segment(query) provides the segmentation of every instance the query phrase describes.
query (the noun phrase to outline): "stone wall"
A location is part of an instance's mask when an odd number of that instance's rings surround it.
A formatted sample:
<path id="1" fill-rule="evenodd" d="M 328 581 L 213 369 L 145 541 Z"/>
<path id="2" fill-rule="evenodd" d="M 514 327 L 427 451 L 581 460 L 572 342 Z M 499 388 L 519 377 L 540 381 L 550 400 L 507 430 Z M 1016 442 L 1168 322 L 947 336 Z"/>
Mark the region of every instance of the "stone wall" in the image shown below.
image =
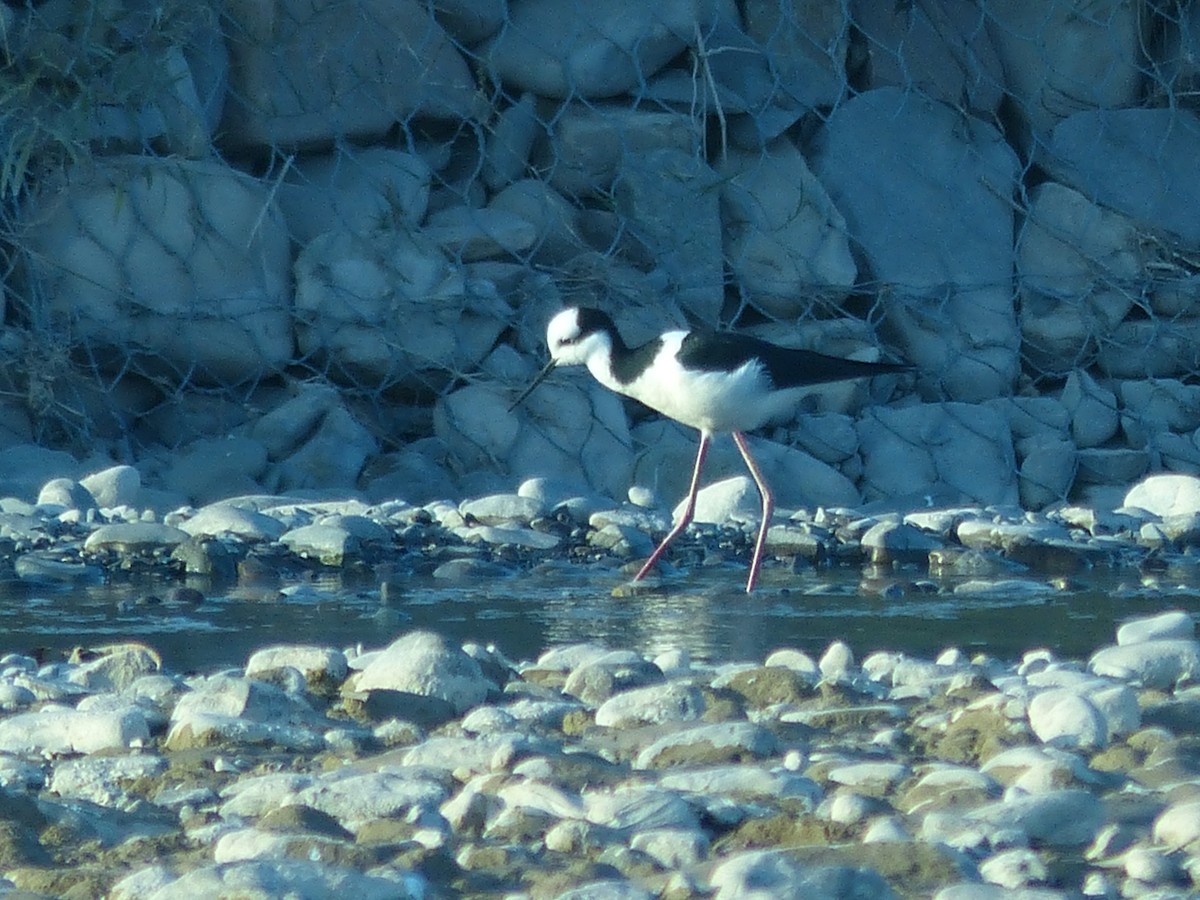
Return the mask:
<path id="1" fill-rule="evenodd" d="M 0 351 L 0 443 L 42 442 L 138 465 L 146 481 L 193 503 L 247 489 L 356 488 L 373 498 L 423 499 L 512 487 L 523 476 L 548 475 L 620 497 L 635 482 L 670 498 L 681 489 L 695 445 L 690 435 L 602 391 L 582 373 L 560 373 L 513 413 L 506 407 L 543 357 L 544 322 L 566 302 L 608 306 L 633 342 L 679 322 L 739 329 L 829 353 L 910 360 L 916 378 L 828 387 L 759 440 L 767 471 L 788 506 L 870 501 L 1050 505 L 1069 500 L 1108 505 L 1147 470 L 1200 471 L 1200 7 L 1166 0 L 936 0 L 904 5 L 836 0 L 666 0 L 653 4 L 548 0 L 229 0 L 225 3 L 49 0 L 0 11 L 8 63 L 0 119 L 5 316 Z M 715 453 L 714 474 L 737 469 L 736 455 Z"/>

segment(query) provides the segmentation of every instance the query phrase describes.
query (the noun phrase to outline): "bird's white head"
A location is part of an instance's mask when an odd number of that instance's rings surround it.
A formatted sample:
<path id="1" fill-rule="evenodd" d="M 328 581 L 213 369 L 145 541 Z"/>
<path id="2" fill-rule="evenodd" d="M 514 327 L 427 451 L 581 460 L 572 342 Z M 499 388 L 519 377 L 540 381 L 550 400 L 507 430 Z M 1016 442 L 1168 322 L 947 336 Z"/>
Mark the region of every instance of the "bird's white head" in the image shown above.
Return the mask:
<path id="1" fill-rule="evenodd" d="M 605 365 L 619 339 L 614 324 L 605 312 L 586 307 L 572 307 L 559 312 L 550 321 L 547 328 L 547 343 L 551 359 L 509 408 L 510 412 L 521 404 L 546 377 L 559 365 Z"/>
<path id="2" fill-rule="evenodd" d="M 612 320 L 604 313 L 596 309 L 571 307 L 563 310 L 551 319 L 547 327 L 547 345 L 554 365 L 576 365 L 585 364 L 597 354 L 608 354 L 612 352 L 615 330 Z"/>

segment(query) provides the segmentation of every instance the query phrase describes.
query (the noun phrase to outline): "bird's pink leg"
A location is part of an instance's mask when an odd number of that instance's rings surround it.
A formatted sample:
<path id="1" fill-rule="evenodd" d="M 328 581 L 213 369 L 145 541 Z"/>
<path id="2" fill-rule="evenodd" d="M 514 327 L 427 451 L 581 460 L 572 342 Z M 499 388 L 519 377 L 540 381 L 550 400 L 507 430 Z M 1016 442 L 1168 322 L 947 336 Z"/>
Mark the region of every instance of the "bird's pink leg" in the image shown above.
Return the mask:
<path id="1" fill-rule="evenodd" d="M 752 592 L 757 580 L 765 545 L 765 541 L 774 509 L 774 498 L 758 466 L 750 452 L 747 441 L 741 432 L 732 432 L 732 437 L 741 453 L 758 488 L 762 499 L 762 517 L 750 568 L 746 589 L 747 594 Z"/>
<path id="2" fill-rule="evenodd" d="M 680 518 L 639 571 L 634 577 L 632 581 L 639 581 L 644 577 L 660 558 L 668 546 L 690 523 L 693 518 L 701 470 L 711 441 L 711 435 L 706 432 L 701 432 L 699 447 L 685 507 Z"/>

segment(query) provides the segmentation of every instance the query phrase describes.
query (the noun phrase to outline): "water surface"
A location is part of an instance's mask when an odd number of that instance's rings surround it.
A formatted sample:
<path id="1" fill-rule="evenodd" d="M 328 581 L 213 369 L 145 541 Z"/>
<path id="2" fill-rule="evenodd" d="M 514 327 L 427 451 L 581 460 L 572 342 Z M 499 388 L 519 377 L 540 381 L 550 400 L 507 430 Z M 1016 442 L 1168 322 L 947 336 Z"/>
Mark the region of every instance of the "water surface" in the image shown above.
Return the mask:
<path id="1" fill-rule="evenodd" d="M 860 568 L 823 569 L 797 574 L 771 569 L 753 596 L 742 592 L 743 573 L 732 567 L 705 569 L 666 581 L 663 589 L 632 597 L 614 597 L 611 590 L 623 580 L 609 569 L 547 564 L 531 573 L 449 585 L 424 576 L 392 580 L 385 594 L 374 579 L 332 574 L 265 587 L 196 585 L 206 596 L 200 604 L 169 600 L 176 582 L 144 581 L 81 586 L 30 586 L 17 582 L 0 583 L 0 652 L 38 652 L 51 659 L 70 649 L 138 639 L 159 650 L 169 671 L 189 672 L 241 666 L 255 648 L 278 643 L 379 647 L 411 628 L 433 629 L 458 642 L 493 644 L 513 660 L 533 659 L 548 646 L 591 640 L 650 653 L 681 647 L 703 662 L 761 661 L 771 650 L 789 645 L 817 655 L 834 639 L 846 640 L 860 659 L 873 650 L 899 650 L 930 659 L 949 646 L 1012 660 L 1031 648 L 1046 647 L 1064 657 L 1083 658 L 1113 639 L 1115 625 L 1126 619 L 1179 607 L 1200 616 L 1200 575 L 1194 565 L 1177 566 L 1148 577 L 1133 569 L 1096 569 L 1062 587 L 1033 577 L 988 581 L 966 594 L 954 592 L 964 580 L 931 580 L 917 572 L 896 572 L 883 583 L 864 584 Z"/>

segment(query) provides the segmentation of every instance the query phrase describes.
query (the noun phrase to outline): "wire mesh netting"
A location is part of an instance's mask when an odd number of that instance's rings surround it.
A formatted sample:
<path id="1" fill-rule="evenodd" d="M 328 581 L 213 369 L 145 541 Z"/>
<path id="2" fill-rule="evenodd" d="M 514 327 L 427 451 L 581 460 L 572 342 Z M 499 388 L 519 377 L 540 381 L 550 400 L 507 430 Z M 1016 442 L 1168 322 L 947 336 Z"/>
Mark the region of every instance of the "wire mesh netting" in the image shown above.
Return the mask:
<path id="1" fill-rule="evenodd" d="M 911 361 L 916 377 L 828 386 L 759 439 L 784 503 L 847 504 L 883 498 L 1047 504 L 1110 499 L 1147 470 L 1200 471 L 1200 118 L 1200 7 L 1170 0 L 915 0 L 911 3 L 673 0 L 641 5 L 613 0 L 200 0 L 32 0 L 0 6 L 5 64 L 0 79 L 0 183 L 5 302 L 0 361 L 3 442 L 36 442 L 137 464 L 146 480 L 195 503 L 258 488 L 357 487 L 372 497 L 419 500 L 503 488 L 528 475 L 555 475 L 622 497 L 632 482 L 680 492 L 695 438 L 579 377 L 557 377 L 511 413 L 506 406 L 543 356 L 545 322 L 562 305 L 587 303 L 611 310 L 631 343 L 676 323 L 735 329 L 837 355 Z M 738 467 L 732 450 L 714 455 L 715 474 Z"/>

